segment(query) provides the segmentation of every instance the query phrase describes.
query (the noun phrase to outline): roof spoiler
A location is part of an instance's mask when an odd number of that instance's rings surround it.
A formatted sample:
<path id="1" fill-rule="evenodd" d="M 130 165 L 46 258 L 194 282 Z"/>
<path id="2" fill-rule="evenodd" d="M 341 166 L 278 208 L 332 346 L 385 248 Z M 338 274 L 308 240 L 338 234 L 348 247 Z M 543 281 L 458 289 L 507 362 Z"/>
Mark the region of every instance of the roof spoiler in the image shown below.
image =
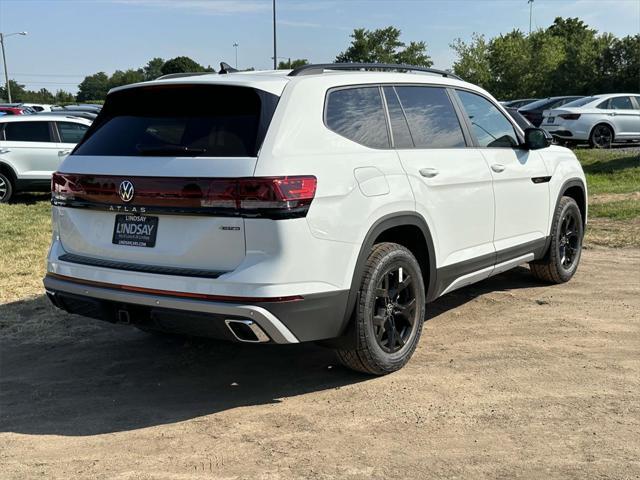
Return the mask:
<path id="1" fill-rule="evenodd" d="M 310 64 L 301 66 L 291 71 L 288 76 L 295 76 L 321 74 L 328 70 L 352 70 L 357 71 L 362 70 L 367 71 L 371 70 L 378 71 L 389 71 L 420 72 L 440 75 L 444 77 L 462 80 L 459 76 L 447 71 L 424 67 L 404 64 L 365 63 L 332 63 L 330 64 Z"/>

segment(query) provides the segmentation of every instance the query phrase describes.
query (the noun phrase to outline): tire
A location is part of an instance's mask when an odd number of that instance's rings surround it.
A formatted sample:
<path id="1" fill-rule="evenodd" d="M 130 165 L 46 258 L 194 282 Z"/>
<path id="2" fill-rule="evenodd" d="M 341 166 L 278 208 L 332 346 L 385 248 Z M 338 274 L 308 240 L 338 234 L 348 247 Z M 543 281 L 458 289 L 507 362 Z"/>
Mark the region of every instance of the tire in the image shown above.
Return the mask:
<path id="1" fill-rule="evenodd" d="M 384 375 L 399 370 L 408 362 L 416 348 L 421 334 L 425 316 L 425 288 L 420 266 L 411 252 L 403 246 L 393 243 L 380 243 L 373 247 L 367 259 L 353 320 L 355 343 L 352 348 L 336 350 L 338 358 L 344 366 L 357 371 L 375 375 Z"/>
<path id="2" fill-rule="evenodd" d="M 593 128 L 589 137 L 589 143 L 592 148 L 610 148 L 613 142 L 614 138 L 614 133 L 611 127 L 605 124 L 598 124 Z"/>
<path id="3" fill-rule="evenodd" d="M 581 212 L 574 198 L 563 196 L 557 205 L 554 215 L 551 233 L 551 242 L 547 253 L 544 259 L 530 263 L 531 272 L 537 278 L 545 282 L 557 284 L 564 283 L 570 280 L 577 270 L 581 255 L 584 227 Z"/>
<path id="4" fill-rule="evenodd" d="M 9 201 L 12 197 L 14 192 L 14 187 L 12 182 L 10 178 L 4 173 L 0 173 L 0 203 L 5 203 Z"/>

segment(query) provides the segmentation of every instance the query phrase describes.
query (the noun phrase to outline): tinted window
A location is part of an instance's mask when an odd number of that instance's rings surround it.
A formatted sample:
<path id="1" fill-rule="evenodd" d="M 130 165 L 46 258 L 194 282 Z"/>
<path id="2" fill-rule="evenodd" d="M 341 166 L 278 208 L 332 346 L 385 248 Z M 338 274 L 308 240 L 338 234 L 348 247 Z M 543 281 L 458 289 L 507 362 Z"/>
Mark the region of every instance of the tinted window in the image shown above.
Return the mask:
<path id="1" fill-rule="evenodd" d="M 372 148 L 389 148 L 389 142 L 386 118 L 379 89 L 376 85 L 376 87 L 362 87 L 336 90 L 329 93 L 326 109 L 326 124 L 329 129 L 353 141 Z"/>
<path id="2" fill-rule="evenodd" d="M 564 105 L 566 107 L 581 107 L 587 104 L 595 101 L 597 99 L 596 98 L 592 96 L 590 97 L 586 97 L 569 102 Z"/>
<path id="3" fill-rule="evenodd" d="M 5 137 L 7 141 L 43 142 L 51 142 L 49 126 L 48 122 L 41 121 L 39 122 L 12 122 L 5 124 Z"/>
<path id="4" fill-rule="evenodd" d="M 277 105 L 278 96 L 245 87 L 201 85 L 175 85 L 126 89 L 109 95 L 103 109 L 74 153 L 78 155 L 153 156 L 188 156 L 235 157 L 256 156 Z"/>
<path id="5" fill-rule="evenodd" d="M 82 124 L 67 122 L 57 122 L 58 130 L 60 134 L 61 140 L 64 143 L 78 143 L 82 138 L 88 127 Z"/>
<path id="6" fill-rule="evenodd" d="M 632 102 L 630 97 L 626 96 L 616 97 L 610 99 L 609 104 L 609 109 L 616 109 L 629 110 L 634 109 Z"/>
<path id="7" fill-rule="evenodd" d="M 518 145 L 517 136 L 513 127 L 504 115 L 490 102 L 481 96 L 465 91 L 458 91 L 459 96 L 467 113 L 475 135 L 481 147 L 514 147 Z"/>
<path id="8" fill-rule="evenodd" d="M 576 100 L 576 98 L 563 98 L 554 102 L 551 106 L 551 108 L 554 108 L 565 105 L 571 102 Z"/>
<path id="9" fill-rule="evenodd" d="M 406 116 L 414 143 L 416 148 L 456 148 L 465 146 L 465 140 L 459 122 L 452 104 L 444 88 L 413 86 L 397 86 L 396 90 Z"/>
<path id="10" fill-rule="evenodd" d="M 394 87 L 384 87 L 384 91 L 390 118 L 391 128 L 394 141 L 394 147 L 399 148 L 411 148 L 414 146 L 413 142 L 406 118 L 399 101 Z"/>

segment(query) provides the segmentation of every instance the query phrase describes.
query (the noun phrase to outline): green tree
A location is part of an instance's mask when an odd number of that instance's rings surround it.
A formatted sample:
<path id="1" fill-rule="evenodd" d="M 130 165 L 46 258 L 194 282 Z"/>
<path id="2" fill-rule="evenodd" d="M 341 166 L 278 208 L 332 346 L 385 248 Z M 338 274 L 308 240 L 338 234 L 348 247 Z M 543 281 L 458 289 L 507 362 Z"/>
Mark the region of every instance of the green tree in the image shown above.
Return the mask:
<path id="1" fill-rule="evenodd" d="M 351 62 L 374 63 L 399 63 L 430 67 L 433 63 L 427 53 L 427 47 L 425 42 L 411 42 L 407 45 L 400 40 L 401 31 L 397 27 L 390 26 L 382 29 L 368 30 L 363 28 L 357 29 L 350 35 L 352 39 L 350 46 L 336 57 L 335 61 L 339 63 Z"/>
<path id="2" fill-rule="evenodd" d="M 80 83 L 77 98 L 78 101 L 83 101 L 104 99 L 106 96 L 109 89 L 109 78 L 105 72 L 99 72 L 95 74 L 88 76 Z"/>
<path id="3" fill-rule="evenodd" d="M 298 59 L 290 60 L 286 61 L 280 61 L 278 65 L 278 69 L 293 69 L 309 64 L 309 61 L 306 59 Z"/>
<path id="4" fill-rule="evenodd" d="M 109 79 L 108 84 L 109 89 L 124 85 L 141 82 L 145 80 L 144 73 L 142 69 L 134 70 L 130 69 L 125 71 L 117 70 L 114 73 Z"/>
<path id="5" fill-rule="evenodd" d="M 163 58 L 157 57 L 152 59 L 142 68 L 144 76 L 144 80 L 153 80 L 157 78 L 162 75 L 162 68 L 165 62 Z"/>
<path id="6" fill-rule="evenodd" d="M 53 103 L 58 104 L 73 103 L 77 100 L 76 99 L 74 95 L 68 92 L 62 90 L 58 90 L 54 96 L 54 100 Z"/>
<path id="7" fill-rule="evenodd" d="M 467 81 L 478 85 L 484 88 L 489 88 L 491 82 L 492 76 L 489 60 L 489 45 L 484 36 L 474 33 L 471 42 L 467 43 L 458 38 L 449 46 L 457 53 L 458 58 L 453 65 L 453 70 L 455 74 Z"/>
<path id="8" fill-rule="evenodd" d="M 212 70 L 210 68 L 208 69 L 201 65 L 196 62 L 190 58 L 185 56 L 179 56 L 181 57 L 176 57 L 165 62 L 161 68 L 162 75 L 177 73 L 204 72 Z"/>

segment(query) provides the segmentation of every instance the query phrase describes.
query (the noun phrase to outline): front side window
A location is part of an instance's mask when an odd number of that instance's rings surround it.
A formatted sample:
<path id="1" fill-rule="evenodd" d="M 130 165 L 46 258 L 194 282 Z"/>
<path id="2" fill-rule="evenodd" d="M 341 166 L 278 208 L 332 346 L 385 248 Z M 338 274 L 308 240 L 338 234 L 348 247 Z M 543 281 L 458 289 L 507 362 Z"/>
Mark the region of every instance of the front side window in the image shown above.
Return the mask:
<path id="1" fill-rule="evenodd" d="M 470 92 L 459 90 L 458 94 L 461 101 L 467 114 L 477 141 L 481 147 L 502 148 L 510 148 L 517 147 L 519 143 L 518 138 L 512 125 L 496 106 L 481 96 Z"/>
<path id="2" fill-rule="evenodd" d="M 395 88 L 406 116 L 414 143 L 416 148 L 458 148 L 466 146 L 462 130 L 453 106 L 445 89 L 437 87 L 407 86 L 396 86 Z"/>
<path id="3" fill-rule="evenodd" d="M 74 144 L 80 142 L 85 133 L 88 128 L 86 125 L 77 123 L 65 122 L 57 122 L 58 129 L 61 139 L 61 143 L 72 143 Z"/>
<path id="4" fill-rule="evenodd" d="M 10 141 L 37 142 L 52 142 L 49 126 L 49 123 L 44 121 L 37 121 L 33 122 L 10 122 L 5 125 L 5 140 Z"/>
<path id="5" fill-rule="evenodd" d="M 630 110 L 634 109 L 632 102 L 630 97 L 626 96 L 622 96 L 620 97 L 615 97 L 610 99 L 609 104 L 609 109 L 622 110 Z"/>
<path id="6" fill-rule="evenodd" d="M 328 128 L 338 134 L 362 145 L 373 148 L 388 148 L 390 144 L 387 127 L 387 123 L 379 87 L 373 86 L 371 87 L 358 87 L 335 90 L 329 92 L 326 106 L 325 121 Z"/>

